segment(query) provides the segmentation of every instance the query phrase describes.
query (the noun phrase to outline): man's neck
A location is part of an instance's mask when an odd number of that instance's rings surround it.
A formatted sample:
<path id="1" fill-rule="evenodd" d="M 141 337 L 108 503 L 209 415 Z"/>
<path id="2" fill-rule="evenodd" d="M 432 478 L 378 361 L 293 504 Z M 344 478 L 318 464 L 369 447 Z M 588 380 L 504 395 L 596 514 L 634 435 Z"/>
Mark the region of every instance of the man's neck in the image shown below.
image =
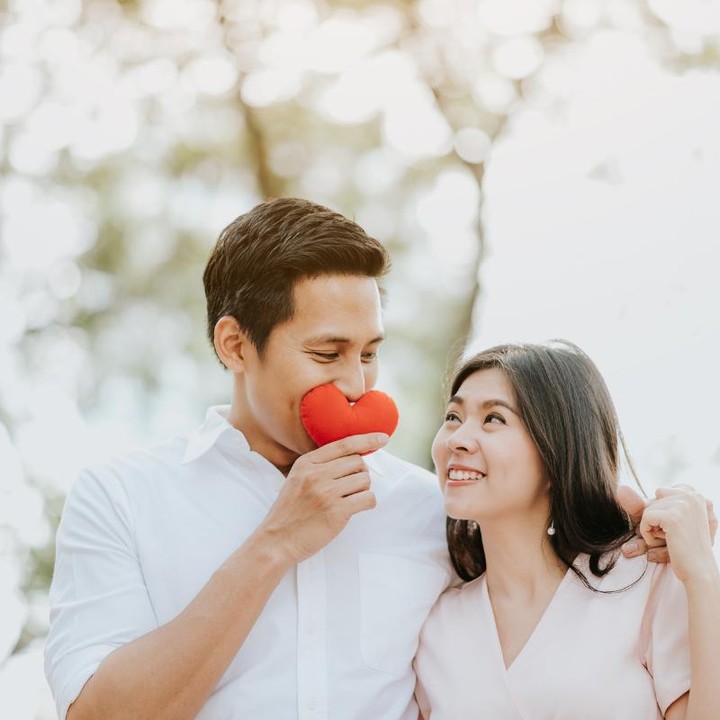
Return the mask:
<path id="1" fill-rule="evenodd" d="M 253 418 L 247 413 L 245 404 L 234 394 L 228 417 L 228 421 L 233 427 L 242 432 L 251 450 L 262 456 L 286 476 L 299 456 L 298 454 L 274 441 L 270 438 L 259 428 Z"/>

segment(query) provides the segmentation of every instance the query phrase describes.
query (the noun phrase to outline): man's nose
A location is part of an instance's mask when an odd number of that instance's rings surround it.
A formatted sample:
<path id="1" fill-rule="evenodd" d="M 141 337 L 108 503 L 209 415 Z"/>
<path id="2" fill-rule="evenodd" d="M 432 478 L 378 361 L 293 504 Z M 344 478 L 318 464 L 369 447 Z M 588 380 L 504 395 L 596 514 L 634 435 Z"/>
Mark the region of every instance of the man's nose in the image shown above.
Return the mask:
<path id="1" fill-rule="evenodd" d="M 362 366 L 359 362 L 357 366 L 348 367 L 342 375 L 335 383 L 335 384 L 341 391 L 349 402 L 355 402 L 360 399 L 366 390 L 366 381 Z"/>

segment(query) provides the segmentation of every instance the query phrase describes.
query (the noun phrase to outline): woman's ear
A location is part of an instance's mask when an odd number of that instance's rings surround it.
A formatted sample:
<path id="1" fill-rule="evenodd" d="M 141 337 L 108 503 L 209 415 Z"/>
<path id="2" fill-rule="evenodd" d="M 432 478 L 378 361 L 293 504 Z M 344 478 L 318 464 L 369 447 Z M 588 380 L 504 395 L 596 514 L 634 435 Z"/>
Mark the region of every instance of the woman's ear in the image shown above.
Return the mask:
<path id="1" fill-rule="evenodd" d="M 236 373 L 244 371 L 249 340 L 234 318 L 230 316 L 223 316 L 217 322 L 214 329 L 213 341 L 216 352 L 223 365 L 229 370 Z"/>

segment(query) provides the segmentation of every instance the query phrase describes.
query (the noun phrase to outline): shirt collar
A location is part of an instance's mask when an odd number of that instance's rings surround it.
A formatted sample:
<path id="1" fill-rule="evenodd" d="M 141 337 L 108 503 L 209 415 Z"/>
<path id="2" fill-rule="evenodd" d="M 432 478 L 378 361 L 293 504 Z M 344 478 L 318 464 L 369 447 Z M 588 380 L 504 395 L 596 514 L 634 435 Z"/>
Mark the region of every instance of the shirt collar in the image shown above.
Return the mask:
<path id="1" fill-rule="evenodd" d="M 232 434 L 236 450 L 243 454 L 251 452 L 250 446 L 242 432 L 229 423 L 228 419 L 230 411 L 230 405 L 219 405 L 208 408 L 203 424 L 189 436 L 185 452 L 182 460 L 183 464 L 191 463 L 201 457 L 216 445 L 221 437 Z M 379 476 L 383 476 L 382 463 L 379 457 L 380 452 L 376 452 L 369 455 L 364 456 L 364 460 L 370 469 Z"/>
<path id="2" fill-rule="evenodd" d="M 232 433 L 238 450 L 242 452 L 250 452 L 250 447 L 242 432 L 232 426 L 228 420 L 230 405 L 211 406 L 207 412 L 203 424 L 189 436 L 187 445 L 182 462 L 186 464 L 198 459 L 211 449 L 223 435 Z"/>
<path id="3" fill-rule="evenodd" d="M 384 475 L 382 464 L 381 455 L 382 451 L 377 451 L 363 457 L 364 460 L 369 469 L 379 476 L 383 477 Z"/>

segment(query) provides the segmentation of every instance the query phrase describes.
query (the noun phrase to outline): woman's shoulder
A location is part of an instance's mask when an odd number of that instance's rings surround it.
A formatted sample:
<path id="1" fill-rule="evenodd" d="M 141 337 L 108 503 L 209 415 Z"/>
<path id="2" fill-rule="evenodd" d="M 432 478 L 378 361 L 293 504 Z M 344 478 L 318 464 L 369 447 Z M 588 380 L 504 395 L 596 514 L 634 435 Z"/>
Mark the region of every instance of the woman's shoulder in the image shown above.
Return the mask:
<path id="1" fill-rule="evenodd" d="M 582 573 L 592 588 L 604 592 L 612 592 L 641 587 L 647 587 L 652 579 L 656 565 L 648 562 L 645 556 L 628 558 L 619 553 L 609 553 L 599 558 L 597 565 L 600 571 L 611 568 L 600 577 L 593 573 L 590 555 L 582 554 L 577 557 L 573 566 Z M 579 577 L 578 582 L 583 583 Z"/>
<path id="2" fill-rule="evenodd" d="M 578 575 L 573 579 L 577 589 L 578 597 L 590 594 L 597 598 L 613 599 L 613 605 L 634 606 L 640 611 L 652 609 L 660 597 L 677 598 L 680 602 L 684 602 L 685 593 L 683 585 L 676 577 L 670 564 L 649 562 L 646 556 L 627 558 L 620 554 L 601 557 L 599 561 L 599 568 L 606 568 L 611 562 L 612 568 L 600 578 L 591 571 L 590 557 L 586 555 L 579 556 L 574 563 L 575 568 L 581 572 L 588 582 L 589 589 Z"/>
<path id="3" fill-rule="evenodd" d="M 421 647 L 431 647 L 436 649 L 440 646 L 444 647 L 451 638 L 457 638 L 459 633 L 466 633 L 469 626 L 478 615 L 482 606 L 485 584 L 485 576 L 483 575 L 473 580 L 447 589 L 438 599 L 432 608 L 424 624 L 421 635 Z"/>

